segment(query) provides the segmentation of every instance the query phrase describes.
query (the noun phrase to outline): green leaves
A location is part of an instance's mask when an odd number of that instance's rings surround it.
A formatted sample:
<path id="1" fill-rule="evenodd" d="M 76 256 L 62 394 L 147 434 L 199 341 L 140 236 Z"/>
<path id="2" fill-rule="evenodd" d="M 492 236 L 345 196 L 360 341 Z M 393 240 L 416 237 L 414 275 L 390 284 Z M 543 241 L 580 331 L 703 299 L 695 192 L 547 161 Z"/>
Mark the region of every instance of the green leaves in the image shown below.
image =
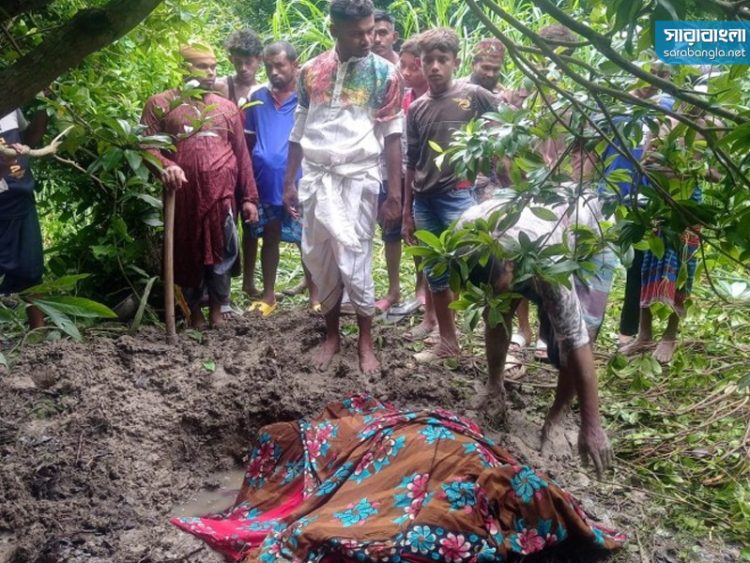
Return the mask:
<path id="1" fill-rule="evenodd" d="M 656 235 L 651 235 L 648 239 L 648 246 L 652 253 L 659 259 L 663 258 L 665 253 L 665 245 L 664 241 L 660 236 Z"/>
<path id="2" fill-rule="evenodd" d="M 30 298 L 31 304 L 39 308 L 55 326 L 73 339 L 80 341 L 82 337 L 78 328 L 70 317 L 91 318 L 117 318 L 116 314 L 106 306 L 88 299 L 71 296 L 59 296 L 49 295 L 44 297 Z"/>
<path id="3" fill-rule="evenodd" d="M 531 207 L 530 209 L 532 213 L 541 219 L 547 221 L 551 221 L 553 222 L 559 219 L 555 213 L 551 210 L 547 208 L 541 207 Z"/>
<path id="4" fill-rule="evenodd" d="M 82 337 L 80 331 L 71 319 L 52 304 L 47 303 L 43 301 L 33 300 L 32 303 L 39 308 L 54 325 L 66 334 L 75 340 L 81 341 Z"/>
<path id="5" fill-rule="evenodd" d="M 64 276 L 29 288 L 20 293 L 24 296 L 30 296 L 46 294 L 59 291 L 65 292 L 73 290 L 78 282 L 89 277 L 90 274 L 76 274 Z"/>
<path id="6" fill-rule="evenodd" d="M 435 251 L 440 252 L 444 247 L 441 241 L 437 236 L 432 233 L 428 231 L 423 230 L 415 231 L 415 237 L 424 243 L 429 247 Z"/>
<path id="7" fill-rule="evenodd" d="M 38 306 L 44 306 L 49 310 L 54 309 L 58 312 L 77 317 L 86 318 L 117 318 L 116 313 L 109 308 L 102 304 L 86 298 L 71 296 L 47 296 L 43 298 L 32 299 L 33 303 Z"/>
<path id="8" fill-rule="evenodd" d="M 25 301 L 39 308 L 52 323 L 64 333 L 76 340 L 81 340 L 82 336 L 73 319 L 77 318 L 84 319 L 112 319 L 118 317 L 111 309 L 100 303 L 86 298 L 70 295 L 56 295 L 60 293 L 72 292 L 78 282 L 89 277 L 88 273 L 64 276 L 26 289 L 19 294 Z M 7 310 L 0 308 L 0 324 L 4 322 L 14 322 L 14 316 L 5 314 Z"/>
<path id="9" fill-rule="evenodd" d="M 129 334 L 134 334 L 140 327 L 150 294 L 157 277 L 151 277 L 148 281 L 144 290 L 143 294 L 140 299 L 138 308 L 132 322 L 129 330 Z"/>

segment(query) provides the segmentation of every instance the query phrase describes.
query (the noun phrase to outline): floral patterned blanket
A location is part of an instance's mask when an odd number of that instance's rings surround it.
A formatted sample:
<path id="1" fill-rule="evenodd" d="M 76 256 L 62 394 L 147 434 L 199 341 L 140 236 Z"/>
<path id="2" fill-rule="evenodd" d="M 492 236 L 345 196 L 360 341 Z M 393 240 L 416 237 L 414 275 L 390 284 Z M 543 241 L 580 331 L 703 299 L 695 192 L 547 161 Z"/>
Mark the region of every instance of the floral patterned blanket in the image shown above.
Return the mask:
<path id="1" fill-rule="evenodd" d="M 590 548 L 618 549 L 626 538 L 591 521 L 574 498 L 545 475 L 518 463 L 508 452 L 488 439 L 474 422 L 444 410 L 402 411 L 363 394 L 329 405 L 319 417 L 264 426 L 250 454 L 243 485 L 234 505 L 224 513 L 200 518 L 174 518 L 174 525 L 200 538 L 233 561 L 259 562 L 407 561 L 416 562 L 443 561 L 451 563 L 504 561 L 513 555 L 532 554 L 566 541 Z"/>

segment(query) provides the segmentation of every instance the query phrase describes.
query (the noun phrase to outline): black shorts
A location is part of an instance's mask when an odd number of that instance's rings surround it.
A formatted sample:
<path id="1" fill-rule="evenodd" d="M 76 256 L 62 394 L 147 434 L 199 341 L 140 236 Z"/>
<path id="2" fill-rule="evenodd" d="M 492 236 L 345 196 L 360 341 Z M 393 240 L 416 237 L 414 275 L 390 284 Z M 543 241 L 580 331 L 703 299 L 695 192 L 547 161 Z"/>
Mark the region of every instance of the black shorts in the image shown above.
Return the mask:
<path id="1" fill-rule="evenodd" d="M 28 214 L 22 218 L 0 219 L 0 276 L 2 280 L 0 284 L 0 294 L 17 293 L 40 283 L 42 279 L 43 269 L 43 260 L 42 237 L 36 208 L 32 207 Z"/>
<path id="2" fill-rule="evenodd" d="M 384 243 L 397 242 L 401 240 L 401 234 L 402 222 L 400 216 L 398 222 L 387 230 L 379 220 L 382 233 L 382 239 Z M 378 214 L 380 213 L 380 209 L 387 198 L 388 190 L 388 182 L 386 180 L 381 183 L 381 188 L 379 193 L 378 206 Z M 402 182 L 401 190 L 402 200 L 402 211 L 403 209 L 403 180 Z"/>

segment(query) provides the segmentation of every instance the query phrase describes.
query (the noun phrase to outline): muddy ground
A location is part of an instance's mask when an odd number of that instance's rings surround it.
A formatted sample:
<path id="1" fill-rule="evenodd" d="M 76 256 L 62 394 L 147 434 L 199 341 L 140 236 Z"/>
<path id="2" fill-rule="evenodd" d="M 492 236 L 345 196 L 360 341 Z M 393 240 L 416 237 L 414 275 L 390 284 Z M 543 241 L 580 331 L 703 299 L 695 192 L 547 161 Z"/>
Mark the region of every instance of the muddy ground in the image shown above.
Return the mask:
<path id="1" fill-rule="evenodd" d="M 327 402 L 364 389 L 399 406 L 448 408 L 471 416 L 470 399 L 485 370 L 480 358 L 465 357 L 459 366 L 417 367 L 400 336 L 403 327 L 377 326 L 376 337 L 384 359 L 382 373 L 368 378 L 358 373 L 353 336 L 348 336 L 343 351 L 325 373 L 316 372 L 307 365 L 307 356 L 323 334 L 322 319 L 288 309 L 268 319 L 237 318 L 216 332 L 181 334 L 178 346 L 167 346 L 162 333 L 151 327 L 133 336 L 95 337 L 81 344 L 63 340 L 25 348 L 9 370 L 0 371 L 0 563 L 105 562 L 161 563 L 183 561 L 217 562 L 221 560 L 199 542 L 171 527 L 167 518 L 183 510 L 196 510 L 195 495 L 222 487 L 222 474 L 239 468 L 257 429 L 267 423 L 318 413 Z M 576 466 L 574 421 L 568 421 L 565 434 L 555 448 L 540 454 L 538 432 L 554 379 L 549 370 L 539 368 L 509 387 L 510 418 L 507 428 L 489 432 L 522 460 L 542 468 L 579 496 L 588 512 L 631 535 L 630 544 L 610 561 L 683 561 L 686 548 L 693 548 L 696 561 L 736 561 L 739 552 L 697 541 L 689 547 L 663 529 L 664 522 L 648 521 L 658 510 L 657 499 L 619 484 L 616 471 L 603 482 L 593 480 Z"/>

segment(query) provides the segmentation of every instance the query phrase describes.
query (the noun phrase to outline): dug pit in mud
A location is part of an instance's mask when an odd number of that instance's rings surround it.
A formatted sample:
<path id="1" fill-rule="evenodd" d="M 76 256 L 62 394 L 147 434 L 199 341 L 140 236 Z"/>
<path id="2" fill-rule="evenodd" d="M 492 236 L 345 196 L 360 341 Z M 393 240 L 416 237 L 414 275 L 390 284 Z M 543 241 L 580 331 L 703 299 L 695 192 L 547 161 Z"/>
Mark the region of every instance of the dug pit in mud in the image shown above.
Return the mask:
<path id="1" fill-rule="evenodd" d="M 204 506 L 188 506 L 201 491 L 228 492 L 240 486 L 226 481 L 226 472 L 242 470 L 243 459 L 258 428 L 270 422 L 294 419 L 320 411 L 327 403 L 364 389 L 376 397 L 407 408 L 444 407 L 466 415 L 477 384 L 485 379 L 485 367 L 468 353 L 458 369 L 414 364 L 400 327 L 382 326 L 375 328 L 376 346 L 384 352 L 382 373 L 367 378 L 358 372 L 355 339 L 346 336 L 342 351 L 326 372 L 316 372 L 305 363 L 323 333 L 323 320 L 301 311 L 290 311 L 266 319 L 236 318 L 221 330 L 181 335 L 177 347 L 168 346 L 157 328 L 145 329 L 135 336 L 95 337 L 82 344 L 64 340 L 24 349 L 11 370 L 0 373 L 0 562 L 112 562 L 221 561 L 200 543 L 169 525 L 169 517 L 189 510 L 202 511 Z M 538 435 L 554 380 L 548 372 L 540 371 L 510 391 L 508 429 L 489 434 L 522 461 L 540 467 L 582 500 L 584 507 L 604 522 L 627 533 L 640 520 L 639 503 L 616 484 L 592 481 L 578 467 L 574 447 L 577 426 L 571 420 L 561 432 L 557 447 L 541 455 Z M 639 560 L 636 552 L 624 551 L 616 561 Z M 229 492 L 225 505 L 233 502 Z"/>

